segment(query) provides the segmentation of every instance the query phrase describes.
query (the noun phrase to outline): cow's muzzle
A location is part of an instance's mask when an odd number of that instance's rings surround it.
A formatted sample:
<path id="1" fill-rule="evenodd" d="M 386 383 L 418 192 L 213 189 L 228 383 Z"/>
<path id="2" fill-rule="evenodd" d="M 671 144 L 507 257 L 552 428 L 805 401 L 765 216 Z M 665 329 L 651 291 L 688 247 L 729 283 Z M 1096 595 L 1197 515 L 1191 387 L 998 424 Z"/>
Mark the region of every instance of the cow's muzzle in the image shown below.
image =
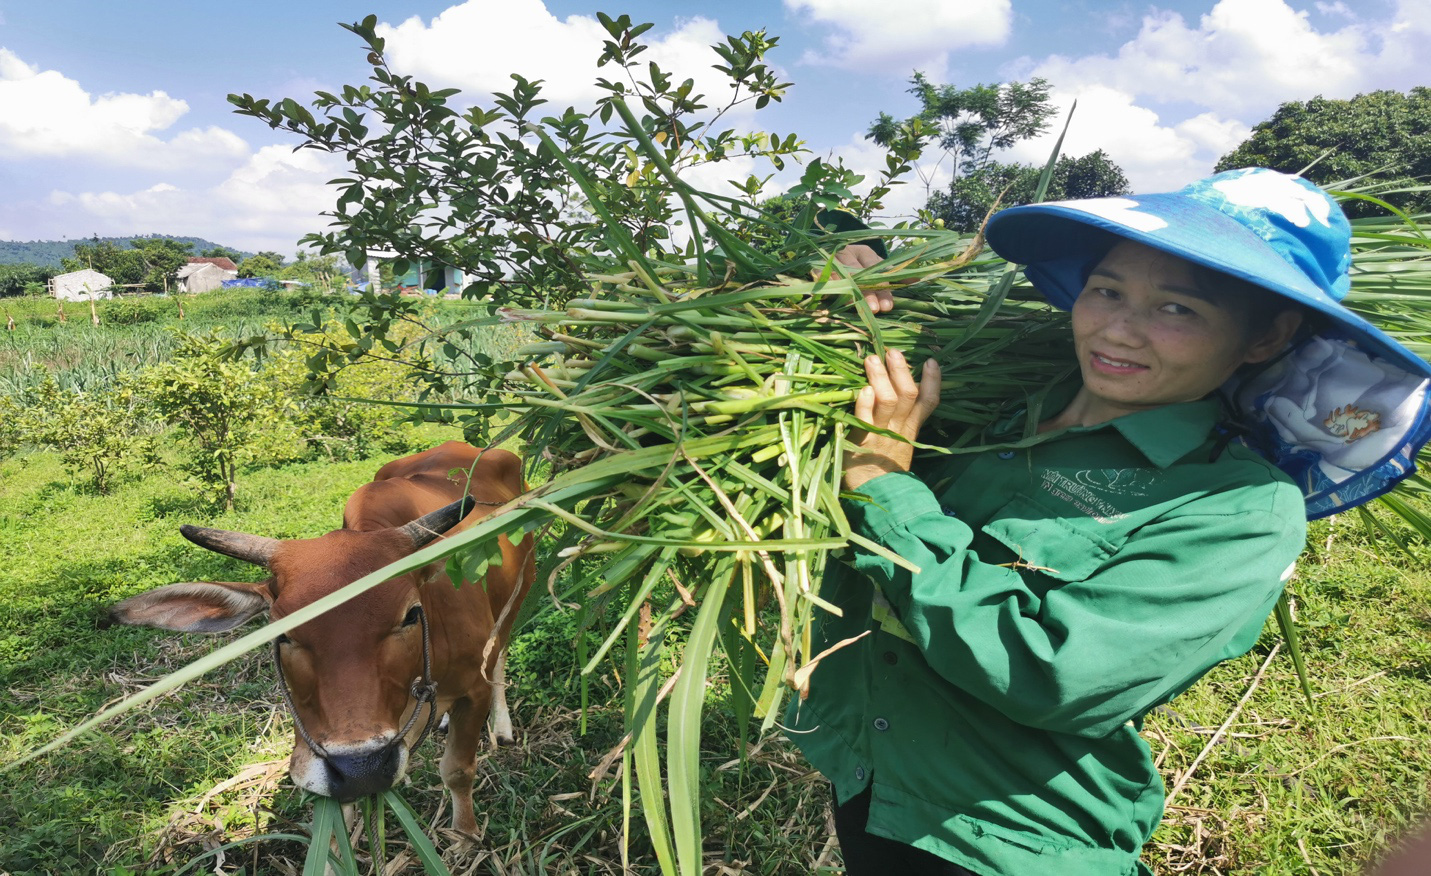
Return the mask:
<path id="1" fill-rule="evenodd" d="M 331 752 L 321 759 L 326 775 L 329 795 L 343 803 L 347 803 L 388 790 L 396 781 L 404 761 L 402 745 L 400 739 L 372 751 L 340 754 Z"/>

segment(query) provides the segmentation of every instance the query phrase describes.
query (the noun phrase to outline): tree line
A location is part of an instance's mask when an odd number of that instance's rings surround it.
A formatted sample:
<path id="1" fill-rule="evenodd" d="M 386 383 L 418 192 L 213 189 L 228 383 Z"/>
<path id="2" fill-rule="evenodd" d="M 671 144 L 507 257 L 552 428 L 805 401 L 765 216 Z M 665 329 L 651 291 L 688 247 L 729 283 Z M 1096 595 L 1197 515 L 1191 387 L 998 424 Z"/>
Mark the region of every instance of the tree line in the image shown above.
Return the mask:
<path id="1" fill-rule="evenodd" d="M 263 278 L 327 284 L 340 272 L 337 256 L 316 256 L 300 250 L 291 263 L 279 252 L 265 251 L 246 256 L 236 249 L 214 245 L 196 252 L 194 243 L 183 238 L 137 237 L 126 241 L 96 237 L 73 244 L 72 255 L 61 258 L 60 267 L 32 263 L 0 264 L 0 297 L 43 294 L 50 279 L 62 273 L 91 269 L 106 275 L 118 286 L 128 287 L 130 291 L 154 293 L 171 291 L 175 287 L 178 271 L 188 263 L 191 257 L 228 258 L 237 266 L 239 278 Z"/>

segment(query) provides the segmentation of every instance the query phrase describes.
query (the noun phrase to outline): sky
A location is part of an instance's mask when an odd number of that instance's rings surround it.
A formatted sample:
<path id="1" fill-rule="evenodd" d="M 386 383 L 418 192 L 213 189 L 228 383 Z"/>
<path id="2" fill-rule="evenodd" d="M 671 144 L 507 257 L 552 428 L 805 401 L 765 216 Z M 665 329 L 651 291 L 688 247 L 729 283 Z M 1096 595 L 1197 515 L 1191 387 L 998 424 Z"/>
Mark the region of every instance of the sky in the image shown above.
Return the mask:
<path id="1" fill-rule="evenodd" d="M 1079 0 L 726 0 L 720 3 L 630 0 L 623 5 L 572 0 L 368 0 L 248 0 L 240 4 L 167 0 L 0 0 L 0 240 L 29 240 L 154 233 L 197 236 L 243 250 L 293 253 L 302 234 L 322 230 L 336 197 L 325 181 L 343 174 L 342 160 L 313 150 L 294 151 L 296 139 L 232 112 L 227 93 L 310 101 L 314 92 L 363 82 L 371 72 L 360 40 L 337 25 L 376 13 L 391 67 L 436 87 L 461 87 L 460 104 L 487 106 L 513 73 L 544 81 L 553 105 L 591 106 L 601 36 L 596 11 L 652 22 L 650 54 L 666 69 L 710 83 L 711 46 L 726 34 L 763 29 L 781 39 L 768 59 L 792 86 L 784 102 L 733 118 L 736 127 L 802 135 L 814 156 L 837 158 L 871 177 L 884 161 L 863 133 L 882 111 L 903 118 L 918 109 L 907 83 L 914 70 L 957 87 L 1044 77 L 1061 112 L 1079 102 L 1063 151 L 1075 157 L 1102 147 L 1124 170 L 1134 191 L 1167 191 L 1205 174 L 1283 102 L 1431 85 L 1431 73 L 1413 60 L 1417 48 L 1431 45 L 1431 2 L 1421 0 L 1168 0 L 1156 3 Z M 917 180 L 887 199 L 889 218 L 911 213 L 928 195 Z M 1010 149 L 1003 159 L 1042 164 L 1052 147 L 1053 132 Z M 948 184 L 946 167 L 925 167 L 932 186 Z M 735 165 L 708 182 L 745 176 L 754 166 Z M 779 177 L 769 194 L 794 178 Z"/>

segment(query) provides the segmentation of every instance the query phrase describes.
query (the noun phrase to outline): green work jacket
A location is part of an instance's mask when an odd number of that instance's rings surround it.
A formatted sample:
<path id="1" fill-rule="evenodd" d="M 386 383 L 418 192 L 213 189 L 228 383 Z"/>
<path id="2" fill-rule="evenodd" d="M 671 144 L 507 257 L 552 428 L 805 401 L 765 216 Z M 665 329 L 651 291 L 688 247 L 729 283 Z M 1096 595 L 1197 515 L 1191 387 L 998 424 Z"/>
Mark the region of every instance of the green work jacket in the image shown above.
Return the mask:
<path id="1" fill-rule="evenodd" d="M 792 701 L 787 718 L 790 736 L 833 785 L 840 803 L 871 787 L 868 832 L 910 844 L 989 876 L 1117 876 L 1147 872 L 1138 855 L 1162 816 L 1164 788 L 1140 731 L 1144 714 L 1179 694 L 1218 662 L 1243 654 L 1253 646 L 1305 542 L 1303 496 L 1285 474 L 1236 443 L 1214 454 L 1215 401 L 1199 401 L 1130 414 L 1098 426 L 1051 433 L 1029 448 L 964 455 L 916 474 L 892 473 L 868 481 L 846 507 L 853 528 L 918 568 L 917 573 L 871 551 L 851 548 L 843 562 L 832 562 L 819 591 L 844 612 L 820 618 L 812 654 L 868 632 L 822 660 L 810 678 L 808 699 Z"/>

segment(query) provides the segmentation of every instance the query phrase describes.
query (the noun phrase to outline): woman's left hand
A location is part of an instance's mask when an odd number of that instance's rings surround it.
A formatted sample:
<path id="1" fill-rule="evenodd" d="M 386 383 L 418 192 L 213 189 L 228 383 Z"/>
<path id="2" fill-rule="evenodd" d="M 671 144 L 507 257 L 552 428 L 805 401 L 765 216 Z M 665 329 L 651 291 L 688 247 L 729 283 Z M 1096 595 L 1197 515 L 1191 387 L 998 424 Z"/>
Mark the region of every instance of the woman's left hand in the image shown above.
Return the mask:
<path id="1" fill-rule="evenodd" d="M 912 444 L 924 422 L 931 416 L 939 401 L 941 371 L 933 359 L 925 360 L 920 383 L 915 382 L 911 369 L 902 353 L 889 349 L 883 362 L 875 355 L 867 356 L 864 363 L 869 383 L 856 397 L 854 414 L 860 420 L 903 436 L 907 442 L 873 432 L 859 431 L 851 436 L 853 447 L 847 451 L 845 459 L 844 484 L 847 489 L 856 489 L 867 481 L 882 474 L 910 469 L 913 453 Z"/>
<path id="2" fill-rule="evenodd" d="M 873 248 L 864 244 L 851 244 L 839 250 L 833 257 L 836 262 L 846 267 L 859 270 L 879 264 L 883 260 Z M 874 313 L 890 312 L 894 306 L 894 296 L 888 287 L 862 293 L 866 302 Z M 817 280 L 822 272 L 816 269 L 812 274 Z"/>

